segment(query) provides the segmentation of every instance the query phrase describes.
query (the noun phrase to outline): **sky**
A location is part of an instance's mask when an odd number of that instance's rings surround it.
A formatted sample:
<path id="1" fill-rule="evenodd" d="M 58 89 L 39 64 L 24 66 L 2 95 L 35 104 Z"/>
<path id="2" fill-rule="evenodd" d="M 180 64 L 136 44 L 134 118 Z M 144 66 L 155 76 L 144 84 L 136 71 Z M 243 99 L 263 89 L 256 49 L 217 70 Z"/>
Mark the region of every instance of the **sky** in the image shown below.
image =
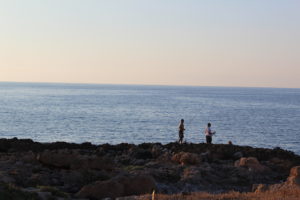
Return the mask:
<path id="1" fill-rule="evenodd" d="M 176 85 L 214 86 L 279 87 L 300 88 L 300 0 L 292 0 L 167 0 L 25 0 L 0 0 L 0 81 L 19 82 L 52 82 L 75 83 Z"/>

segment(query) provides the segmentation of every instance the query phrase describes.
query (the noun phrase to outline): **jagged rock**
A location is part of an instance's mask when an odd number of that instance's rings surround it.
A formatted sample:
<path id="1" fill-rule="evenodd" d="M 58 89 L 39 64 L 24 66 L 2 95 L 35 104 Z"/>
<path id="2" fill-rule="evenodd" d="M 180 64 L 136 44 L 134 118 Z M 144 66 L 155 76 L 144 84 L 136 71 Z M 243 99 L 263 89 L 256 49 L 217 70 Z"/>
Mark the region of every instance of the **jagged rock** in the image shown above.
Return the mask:
<path id="1" fill-rule="evenodd" d="M 101 158 L 102 157 L 94 156 L 81 155 L 77 152 L 66 150 L 51 151 L 47 150 L 43 152 L 39 154 L 38 153 L 37 160 L 44 164 L 44 165 L 67 169 L 86 169 L 107 170 L 112 170 L 113 168 L 113 163 L 109 160 Z"/>
<path id="2" fill-rule="evenodd" d="M 291 168 L 290 172 L 290 176 L 300 176 L 300 166 L 296 166 L 292 168 Z"/>
<path id="3" fill-rule="evenodd" d="M 111 160 L 104 158 L 106 159 L 96 156 L 81 156 L 77 159 L 79 160 L 74 161 L 71 166 L 72 169 L 87 169 L 102 170 L 106 170 L 110 171 L 114 169 L 114 164 Z"/>
<path id="4" fill-rule="evenodd" d="M 181 180 L 185 182 L 191 183 L 199 185 L 200 184 L 202 180 L 201 169 L 196 167 L 188 167 L 184 169 L 183 174 Z"/>
<path id="5" fill-rule="evenodd" d="M 62 168 L 71 168 L 71 164 L 74 163 L 74 160 L 78 160 L 78 159 L 75 154 L 71 154 L 73 153 L 66 151 L 68 150 L 62 151 L 63 150 L 57 151 L 51 151 L 47 150 L 37 155 L 37 160 L 39 161 L 43 164 L 55 167 Z"/>
<path id="6" fill-rule="evenodd" d="M 258 193 L 265 192 L 269 190 L 269 186 L 265 184 L 254 184 L 252 188 L 252 191 L 257 194 Z"/>
<path id="7" fill-rule="evenodd" d="M 145 174 L 148 174 L 154 177 L 157 182 L 165 182 L 174 183 L 180 181 L 181 177 L 181 169 L 182 167 L 180 166 L 168 163 L 154 162 L 150 163 L 149 163 L 146 165 L 147 169 L 145 170 Z"/>
<path id="8" fill-rule="evenodd" d="M 20 156 L 22 161 L 25 163 L 29 163 L 36 164 L 37 162 L 36 158 L 36 154 L 31 151 L 27 152 L 24 153 L 24 154 Z"/>
<path id="9" fill-rule="evenodd" d="M 186 143 L 187 144 L 170 143 L 165 145 L 148 143 L 139 145 L 129 144 L 110 145 L 106 144 L 96 146 L 89 143 L 80 145 L 61 142 L 44 144 L 25 140 L 11 139 L 0 140 L 0 150 L 4 151 L 0 155 L 0 181 L 22 187 L 34 187 L 41 185 L 56 187 L 72 196 L 81 189 L 97 181 L 114 181 L 123 186 L 122 196 L 132 193 L 150 193 L 155 185 L 160 193 L 178 193 L 183 190 L 190 191 L 206 190 L 212 192 L 235 190 L 248 192 L 252 184 L 259 183 L 263 184 L 280 183 L 287 178 L 292 167 L 300 164 L 300 156 L 296 155 L 291 152 L 280 149 L 265 149 L 223 144 L 210 145 Z M 269 190 L 278 190 L 285 187 L 298 187 L 298 171 L 293 168 L 287 182 L 283 184 L 268 185 Z M 136 177 L 142 174 L 150 175 L 150 186 L 143 186 Z M 238 160 L 235 167 L 233 163 L 234 156 L 239 157 L 239 151 L 246 157 Z M 121 184 L 120 174 L 126 174 Z M 134 189 L 125 185 L 135 184 Z M 137 192 L 136 188 L 142 190 Z M 264 186 L 260 190 L 264 190 Z"/>
<path id="10" fill-rule="evenodd" d="M 233 155 L 234 160 L 235 159 L 239 159 L 243 157 L 243 153 L 241 152 L 235 152 Z"/>
<path id="11" fill-rule="evenodd" d="M 207 151 L 200 154 L 200 156 L 202 161 L 207 162 L 211 160 L 212 160 L 212 156 L 210 151 Z"/>
<path id="12" fill-rule="evenodd" d="M 181 153 L 178 153 L 174 155 L 173 154 L 172 161 L 182 164 L 180 165 L 195 165 L 200 163 L 200 160 L 198 155 L 193 153 L 183 152 L 179 152 Z"/>
<path id="13" fill-rule="evenodd" d="M 155 159 L 156 158 L 162 155 L 164 151 L 163 152 L 163 148 L 159 145 L 153 145 L 152 149 L 151 150 L 152 155 Z"/>
<path id="14" fill-rule="evenodd" d="M 109 181 L 102 181 L 94 182 L 94 183 L 83 187 L 76 195 L 76 197 L 81 198 L 88 198 L 100 200 L 100 199 L 107 198 L 107 197 L 114 198 L 123 196 L 124 192 L 124 188 L 123 184 L 116 182 L 118 181 L 111 180 L 107 180 Z"/>
<path id="15" fill-rule="evenodd" d="M 170 162 L 172 159 L 172 154 L 168 152 L 164 152 L 161 156 L 156 159 L 163 162 Z"/>
<path id="16" fill-rule="evenodd" d="M 83 198 L 89 198 L 100 199 L 109 197 L 110 198 L 114 198 L 124 196 L 139 195 L 143 194 L 150 193 L 156 188 L 154 179 L 150 176 L 142 175 L 139 176 L 129 177 L 123 176 L 119 177 L 106 181 L 98 181 L 92 184 L 83 187 L 76 195 L 76 197 Z"/>
<path id="17" fill-rule="evenodd" d="M 288 178 L 286 184 L 291 185 L 293 185 L 300 186 L 300 166 L 296 166 L 292 168 L 291 168 L 289 177 Z"/>
<path id="18" fill-rule="evenodd" d="M 137 148 L 139 147 L 134 147 L 130 149 L 129 151 L 129 155 L 131 158 L 140 159 L 144 159 L 142 160 L 148 159 L 152 159 L 153 157 L 151 151 L 145 149 Z"/>
<path id="19" fill-rule="evenodd" d="M 44 200 L 48 200 L 52 198 L 54 198 L 50 192 L 37 192 L 37 193 L 39 197 L 39 199 Z"/>
<path id="20" fill-rule="evenodd" d="M 282 159 L 275 157 L 269 160 L 269 162 L 271 167 L 274 167 L 281 171 L 283 172 L 281 173 L 288 173 L 291 168 L 293 167 L 293 163 L 290 160 Z"/>
<path id="21" fill-rule="evenodd" d="M 0 182 L 9 184 L 14 183 L 17 181 L 15 179 L 4 172 L 1 171 L 0 174 Z"/>
<path id="22" fill-rule="evenodd" d="M 155 181 L 154 181 L 153 177 L 146 175 L 140 175 L 136 176 L 130 177 L 125 177 L 125 176 L 117 178 L 116 180 L 123 185 L 124 189 L 124 193 L 123 196 L 139 195 L 144 194 L 151 193 L 156 187 Z"/>
<path id="23" fill-rule="evenodd" d="M 247 157 L 249 158 L 243 157 L 241 159 L 235 162 L 235 166 L 238 167 L 244 167 L 248 169 L 250 171 L 262 173 L 268 171 L 269 169 L 265 166 L 264 166 L 261 164 L 260 163 L 257 159 L 258 158 L 252 157 Z"/>
<path id="24" fill-rule="evenodd" d="M 288 178 L 286 182 L 278 184 L 269 185 L 263 184 L 253 185 L 253 192 L 254 190 L 256 194 L 257 193 L 269 191 L 277 191 L 284 190 L 287 188 L 295 188 L 300 186 L 300 166 L 296 166 L 292 168 L 291 168 L 289 177 Z"/>

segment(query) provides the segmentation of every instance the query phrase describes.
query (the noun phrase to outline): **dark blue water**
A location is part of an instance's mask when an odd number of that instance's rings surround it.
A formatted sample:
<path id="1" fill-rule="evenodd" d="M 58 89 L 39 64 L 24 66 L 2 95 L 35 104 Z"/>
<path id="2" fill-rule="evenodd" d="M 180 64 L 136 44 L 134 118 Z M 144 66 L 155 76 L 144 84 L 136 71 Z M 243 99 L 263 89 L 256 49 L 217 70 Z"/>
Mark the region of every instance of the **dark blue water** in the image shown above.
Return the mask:
<path id="1" fill-rule="evenodd" d="M 300 155 L 300 89 L 248 88 L 204 87 L 146 86 L 107 85 L 62 84 L 0 83 L 0 137 L 9 138 L 15 137 L 22 138 L 30 138 L 34 140 L 44 142 L 63 141 L 79 143 L 89 141 L 96 144 L 105 143 L 110 143 L 114 144 L 124 142 L 134 143 L 153 142 L 167 143 L 175 141 L 178 136 L 177 127 L 181 118 L 185 118 L 186 126 L 185 138 L 187 142 L 199 143 L 204 141 L 203 131 L 207 122 L 212 122 L 212 128 L 218 132 L 213 139 L 213 143 L 226 143 L 230 140 L 235 144 L 270 148 L 279 147 L 293 151 Z"/>

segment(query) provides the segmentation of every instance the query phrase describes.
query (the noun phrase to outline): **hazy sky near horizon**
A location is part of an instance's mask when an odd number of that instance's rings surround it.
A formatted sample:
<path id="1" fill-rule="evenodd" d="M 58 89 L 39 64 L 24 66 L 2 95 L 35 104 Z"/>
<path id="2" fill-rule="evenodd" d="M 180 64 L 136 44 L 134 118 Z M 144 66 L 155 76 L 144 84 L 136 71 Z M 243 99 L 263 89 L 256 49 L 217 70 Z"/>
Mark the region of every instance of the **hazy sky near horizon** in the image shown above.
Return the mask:
<path id="1" fill-rule="evenodd" d="M 37 82 L 65 82 L 88 83 L 181 85 L 220 86 L 281 87 L 287 87 L 300 88 L 300 0 L 205 0 L 102 0 L 0 0 L 0 81 Z"/>

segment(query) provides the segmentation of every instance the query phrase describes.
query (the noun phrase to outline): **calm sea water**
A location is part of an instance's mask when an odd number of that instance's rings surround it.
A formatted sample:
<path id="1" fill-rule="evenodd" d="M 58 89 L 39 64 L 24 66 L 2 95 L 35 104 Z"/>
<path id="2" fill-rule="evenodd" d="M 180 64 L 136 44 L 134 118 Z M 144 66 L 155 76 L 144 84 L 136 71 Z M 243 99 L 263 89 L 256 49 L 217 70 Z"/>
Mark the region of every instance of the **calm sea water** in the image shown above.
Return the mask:
<path id="1" fill-rule="evenodd" d="M 178 137 L 177 127 L 180 119 L 184 117 L 186 127 L 185 138 L 186 142 L 200 143 L 205 141 L 203 131 L 207 122 L 212 122 L 212 128 L 218 132 L 213 139 L 213 143 L 226 143 L 230 140 L 235 144 L 270 148 L 279 147 L 293 151 L 300 155 L 300 89 L 247 88 L 205 87 L 145 86 L 115 85 L 52 84 L 22 83 L 0 83 L 0 138 L 30 138 L 36 141 L 44 142 L 63 141 L 80 143 L 87 141 L 97 144 L 106 143 L 115 144 L 125 142 L 131 143 L 156 142 L 166 143 L 175 141 Z"/>

